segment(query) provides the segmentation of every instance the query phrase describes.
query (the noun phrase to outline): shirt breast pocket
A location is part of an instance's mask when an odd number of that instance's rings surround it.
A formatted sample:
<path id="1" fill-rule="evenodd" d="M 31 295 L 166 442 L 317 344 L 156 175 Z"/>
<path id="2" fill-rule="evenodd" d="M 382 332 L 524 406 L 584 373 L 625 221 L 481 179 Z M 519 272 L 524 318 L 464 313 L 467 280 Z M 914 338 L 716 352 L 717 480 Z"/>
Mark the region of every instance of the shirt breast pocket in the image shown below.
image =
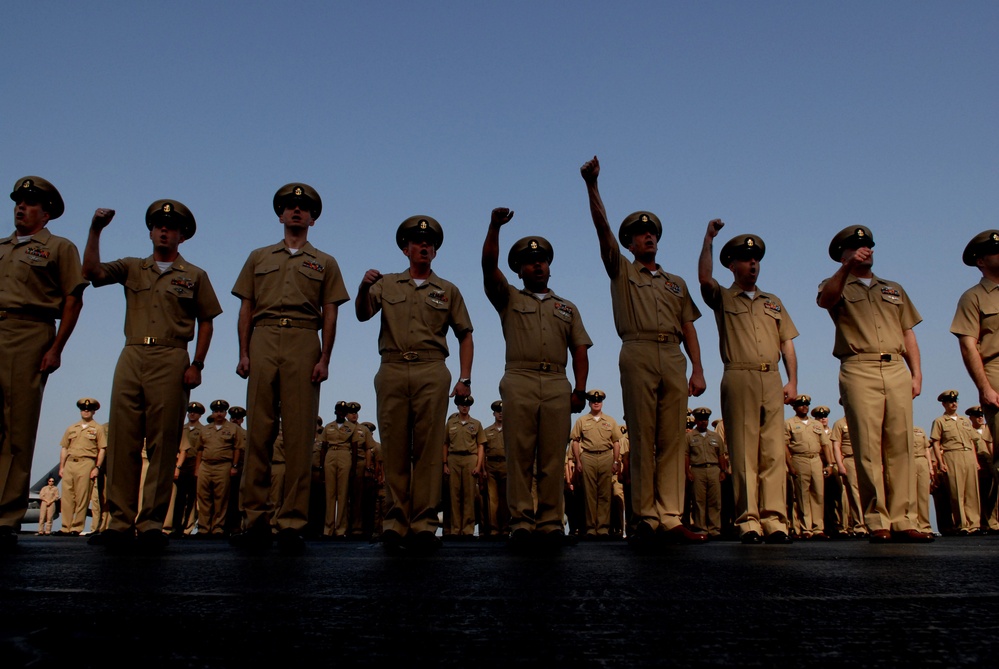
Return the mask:
<path id="1" fill-rule="evenodd" d="M 443 331 L 447 323 L 449 310 L 447 304 L 443 303 L 438 299 L 432 298 L 428 296 L 424 301 L 424 308 L 423 310 L 425 322 L 429 329 L 433 332 L 439 332 Z"/>
<path id="2" fill-rule="evenodd" d="M 514 323 L 517 329 L 526 330 L 531 329 L 537 319 L 537 305 L 520 305 L 512 308 L 512 312 L 514 316 Z"/>

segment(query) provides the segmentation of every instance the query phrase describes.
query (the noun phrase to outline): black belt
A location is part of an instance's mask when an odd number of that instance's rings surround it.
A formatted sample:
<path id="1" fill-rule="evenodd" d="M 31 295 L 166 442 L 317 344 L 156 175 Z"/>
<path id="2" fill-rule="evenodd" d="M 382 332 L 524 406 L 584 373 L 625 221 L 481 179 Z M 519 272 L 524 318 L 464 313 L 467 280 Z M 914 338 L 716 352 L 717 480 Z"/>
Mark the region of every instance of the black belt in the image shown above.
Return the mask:
<path id="1" fill-rule="evenodd" d="M 545 362 L 514 361 L 512 362 L 506 362 L 505 370 L 522 370 L 548 372 L 561 373 L 565 371 L 565 366 L 557 363 Z"/>
<path id="2" fill-rule="evenodd" d="M 717 463 L 707 463 L 703 464 L 691 464 L 690 466 L 693 468 L 700 468 L 717 467 L 721 466 Z"/>
<path id="3" fill-rule="evenodd" d="M 493 462 L 505 462 L 506 460 L 505 456 L 488 456 L 486 461 Z"/>
<path id="4" fill-rule="evenodd" d="M 0 310 L 0 321 L 5 320 L 17 320 L 42 323 L 54 325 L 54 319 L 35 315 L 14 310 Z"/>
<path id="5" fill-rule="evenodd" d="M 444 353 L 438 350 L 410 350 L 405 352 L 401 351 L 385 352 L 381 354 L 381 362 L 385 363 L 390 362 L 414 362 L 437 361 L 442 361 L 447 357 Z"/>

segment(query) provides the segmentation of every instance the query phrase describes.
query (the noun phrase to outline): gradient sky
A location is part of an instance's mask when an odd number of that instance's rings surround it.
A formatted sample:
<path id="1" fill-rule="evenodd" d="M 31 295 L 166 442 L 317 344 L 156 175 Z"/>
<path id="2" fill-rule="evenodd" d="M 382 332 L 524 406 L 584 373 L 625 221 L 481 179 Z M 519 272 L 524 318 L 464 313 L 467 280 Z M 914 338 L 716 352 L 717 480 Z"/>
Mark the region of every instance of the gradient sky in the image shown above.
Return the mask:
<path id="1" fill-rule="evenodd" d="M 0 185 L 34 173 L 55 183 L 67 203 L 66 213 L 49 227 L 83 247 L 94 208 L 114 207 L 118 214 L 103 238 L 103 259 L 151 253 L 143 216 L 151 201 L 168 196 L 186 203 L 198 219 L 198 233 L 180 249 L 188 261 L 207 269 L 224 308 L 195 400 L 245 404 L 245 382 L 236 376 L 238 300 L 229 293 L 248 252 L 282 237 L 270 203 L 277 188 L 290 181 L 306 181 L 320 192 L 325 208 L 309 240 L 337 258 L 352 298 L 365 270 L 401 271 L 407 261 L 394 244 L 394 230 L 410 214 L 430 214 L 441 222 L 447 235 L 434 269 L 462 289 L 476 329 L 472 414 L 487 423 L 504 365 L 498 317 L 483 295 L 479 258 L 491 208 L 506 205 L 517 212 L 502 234 L 503 258 L 512 241 L 529 234 L 545 235 L 555 246 L 552 289 L 578 304 L 593 344 L 589 387 L 607 391 L 606 412 L 620 418 L 619 344 L 579 166 L 596 153 L 602 161 L 601 189 L 614 227 L 634 209 L 655 210 L 665 222 L 659 262 L 687 280 L 704 315 L 697 323 L 709 391 L 689 403 L 718 409 L 720 365 L 714 320 L 696 290 L 696 262 L 707 221 L 718 216 L 727 222 L 720 241 L 742 232 L 759 233 L 768 244 L 759 287 L 780 295 L 799 330 L 800 391 L 834 408 L 838 397 L 832 322 L 815 303 L 816 285 L 837 269 L 825 251 L 834 233 L 852 223 L 869 225 L 877 241 L 875 273 L 902 282 L 925 320 L 915 330 L 923 352 L 924 392 L 915 402 L 916 422 L 926 428 L 942 410 L 935 397 L 945 388 L 959 389 L 962 409 L 978 401 L 949 328 L 957 298 L 980 277 L 959 258 L 972 235 L 999 224 L 997 110 L 999 4 L 982 2 L 831 3 L 543 2 L 166 2 L 39 2 L 6 4 L 0 39 L 7 102 L 0 118 Z M 82 318 L 46 391 L 33 471 L 37 478 L 58 460 L 58 438 L 77 417 L 76 399 L 97 396 L 105 422 L 114 366 L 123 344 L 124 299 L 120 286 L 86 290 Z M 345 304 L 321 407 L 327 421 L 337 399 L 360 401 L 362 419 L 374 420 L 377 319 L 361 325 Z M 716 276 L 727 286 L 732 275 L 716 265 Z M 456 344 L 449 366 L 457 374 Z"/>

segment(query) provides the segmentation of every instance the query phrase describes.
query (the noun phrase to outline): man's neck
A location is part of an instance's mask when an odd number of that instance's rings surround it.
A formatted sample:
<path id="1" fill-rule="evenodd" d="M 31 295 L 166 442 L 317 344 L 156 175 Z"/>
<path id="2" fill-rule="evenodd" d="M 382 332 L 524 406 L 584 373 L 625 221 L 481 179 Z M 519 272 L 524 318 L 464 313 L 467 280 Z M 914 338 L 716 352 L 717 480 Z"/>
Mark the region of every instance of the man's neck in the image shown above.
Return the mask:
<path id="1" fill-rule="evenodd" d="M 284 243 L 287 248 L 298 249 L 303 248 L 308 241 L 308 228 L 303 228 L 299 229 L 285 226 L 284 231 Z"/>
<path id="2" fill-rule="evenodd" d="M 410 274 L 412 279 L 425 280 L 429 277 L 432 271 L 431 263 L 424 263 L 410 262 Z"/>

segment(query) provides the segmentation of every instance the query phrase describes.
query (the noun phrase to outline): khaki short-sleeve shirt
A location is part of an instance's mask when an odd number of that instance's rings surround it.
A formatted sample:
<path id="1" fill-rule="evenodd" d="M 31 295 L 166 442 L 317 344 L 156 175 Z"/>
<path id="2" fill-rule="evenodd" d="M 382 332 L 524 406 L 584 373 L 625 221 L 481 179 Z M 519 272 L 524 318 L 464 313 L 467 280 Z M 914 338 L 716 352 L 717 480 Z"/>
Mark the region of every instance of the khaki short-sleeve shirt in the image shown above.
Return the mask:
<path id="1" fill-rule="evenodd" d="M 592 342 L 584 327 L 577 306 L 552 292 L 543 300 L 523 288 L 519 290 L 508 285 L 508 298 L 505 307 L 499 311 L 506 347 L 506 361 L 534 363 L 549 362 L 565 367 L 568 359 L 567 350 L 580 346 L 591 347 Z"/>
<path id="2" fill-rule="evenodd" d="M 924 430 L 920 427 L 914 427 L 914 456 L 918 458 L 927 458 L 927 449 L 930 444 L 929 440 Z"/>
<path id="3" fill-rule="evenodd" d="M 690 465 L 720 464 L 720 457 L 725 451 L 723 441 L 716 432 L 709 430 L 702 434 L 696 430 L 686 433 L 687 449 Z"/>
<path id="4" fill-rule="evenodd" d="M 16 232 L 7 238 L 0 240 L 0 310 L 14 310 L 28 312 L 41 318 L 60 319 L 66 296 L 82 291 L 88 284 L 82 274 L 79 252 L 74 244 L 67 239 L 53 235 L 46 227 L 24 242 L 18 242 Z"/>
<path id="5" fill-rule="evenodd" d="M 346 447 L 353 449 L 364 445 L 365 439 L 364 434 L 360 431 L 359 426 L 348 421 L 342 423 L 338 423 L 334 421 L 326 425 L 321 437 L 322 441 L 330 447 Z"/>
<path id="6" fill-rule="evenodd" d="M 502 426 L 495 422 L 484 430 L 486 440 L 485 449 L 485 455 L 487 458 L 492 457 L 505 457 L 505 450 Z"/>
<path id="7" fill-rule="evenodd" d="M 821 453 L 822 447 L 831 445 L 830 438 L 823 425 L 817 419 L 811 419 L 806 423 L 796 415 L 785 421 L 785 446 L 789 448 L 792 454 L 804 454 Z"/>
<path id="8" fill-rule="evenodd" d="M 757 290 L 752 300 L 735 283 L 727 289 L 715 284 L 702 286 L 702 296 L 710 308 L 714 311 L 719 333 L 720 352 L 723 363 L 778 363 L 781 356 L 780 343 L 796 338 L 799 334 L 780 299 L 772 294 Z"/>
<path id="9" fill-rule="evenodd" d="M 446 436 L 449 454 L 464 455 L 477 454 L 479 444 L 485 444 L 487 440 L 485 432 L 480 421 L 469 416 L 466 420 L 462 421 L 460 414 L 456 413 L 449 417 L 446 426 Z"/>
<path id="10" fill-rule="evenodd" d="M 326 304 L 340 305 L 349 299 L 338 264 L 333 257 L 317 249 L 308 241 L 294 256 L 282 242 L 251 251 L 232 290 L 232 294 L 253 303 L 253 321 L 275 318 L 289 318 L 315 322 L 317 330 L 321 327 L 322 309 Z"/>
<path id="11" fill-rule="evenodd" d="M 106 278 L 94 282 L 95 287 L 117 283 L 124 285 L 126 300 L 126 313 L 124 330 L 126 337 L 159 337 L 187 342 L 193 340 L 196 321 L 208 321 L 220 314 L 222 310 L 207 274 L 204 270 L 188 263 L 179 255 L 167 269 L 161 273 L 152 256 L 144 259 L 129 257 L 101 264 Z"/>
<path id="12" fill-rule="evenodd" d="M 213 422 L 201 428 L 201 459 L 208 462 L 231 461 L 235 451 L 244 449 L 244 440 L 240 428 L 228 420 L 224 420 L 220 427 Z"/>
<path id="13" fill-rule="evenodd" d="M 105 431 L 100 424 L 93 420 L 88 421 L 81 421 L 69 427 L 64 434 L 60 443 L 61 448 L 66 449 L 69 457 L 84 457 L 97 458 L 99 450 L 107 448 L 107 440 Z"/>
<path id="14" fill-rule="evenodd" d="M 379 353 L 430 350 L 436 350 L 448 356 L 446 336 L 449 327 L 458 340 L 473 329 L 463 298 L 457 287 L 433 273 L 419 286 L 412 280 L 408 269 L 404 272 L 386 275 L 372 286 L 369 293 L 376 313 L 381 310 L 381 330 L 379 336 Z"/>
<path id="15" fill-rule="evenodd" d="M 857 353 L 874 354 L 901 354 L 905 352 L 903 333 L 921 322 L 922 318 L 900 284 L 873 276 L 869 287 L 852 274 L 848 279 L 839 302 L 828 310 L 836 328 L 833 355 L 841 359 Z M 819 294 L 826 282 L 819 284 Z"/>
<path id="16" fill-rule="evenodd" d="M 636 261 L 628 262 L 621 256 L 618 248 L 617 267 L 615 275 L 611 277 L 611 295 L 615 326 L 621 339 L 627 341 L 640 336 L 663 334 L 675 336 L 682 342 L 682 323 L 696 321 L 701 315 L 691 296 L 684 280 L 678 276 L 667 273 L 657 263 L 655 275 Z"/>
<path id="17" fill-rule="evenodd" d="M 614 442 L 620 442 L 622 435 L 616 420 L 605 414 L 596 417 L 589 413 L 577 418 L 570 435 L 570 440 L 579 442 L 583 451 L 600 453 L 612 449 Z"/>
<path id="18" fill-rule="evenodd" d="M 999 286 L 983 277 L 980 282 L 963 293 L 960 299 L 949 331 L 957 336 L 972 336 L 978 343 L 978 350 L 986 367 L 994 367 L 988 371 L 994 374 L 999 372 L 999 363 L 989 365 L 999 357 Z"/>
<path id="19" fill-rule="evenodd" d="M 835 422 L 831 436 L 831 441 L 840 441 L 841 452 L 844 457 L 854 455 L 847 422 L 845 417 L 842 417 Z"/>
<path id="20" fill-rule="evenodd" d="M 940 443 L 940 447 L 944 451 L 969 449 L 977 451 L 978 443 L 981 439 L 981 435 L 972 426 L 970 420 L 962 416 L 948 416 L 944 415 L 935 419 L 931 429 L 930 440 Z"/>

